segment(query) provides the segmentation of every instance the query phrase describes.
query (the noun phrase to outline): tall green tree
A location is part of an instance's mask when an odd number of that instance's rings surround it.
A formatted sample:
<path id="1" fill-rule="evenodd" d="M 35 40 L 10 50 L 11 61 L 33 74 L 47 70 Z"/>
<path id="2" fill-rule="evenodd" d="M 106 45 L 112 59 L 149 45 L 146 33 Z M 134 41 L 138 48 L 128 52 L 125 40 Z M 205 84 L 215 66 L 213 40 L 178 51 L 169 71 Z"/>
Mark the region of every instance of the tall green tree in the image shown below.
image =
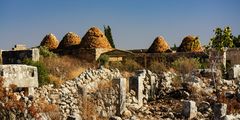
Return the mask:
<path id="1" fill-rule="evenodd" d="M 233 42 L 235 47 L 240 47 L 240 35 L 237 36 L 239 37 L 234 36 L 233 38 Z"/>
<path id="2" fill-rule="evenodd" d="M 112 48 L 115 48 L 115 46 L 112 35 L 111 29 L 109 25 L 105 26 L 104 24 L 104 31 L 105 35 L 107 38 Z"/>
<path id="3" fill-rule="evenodd" d="M 221 50 L 225 47 L 231 48 L 234 47 L 233 40 L 233 36 L 231 30 L 231 28 L 230 27 L 226 27 L 222 30 L 221 28 L 217 28 L 214 30 L 215 34 L 213 38 L 211 38 L 210 45 L 212 48 L 216 48 L 217 50 Z"/>

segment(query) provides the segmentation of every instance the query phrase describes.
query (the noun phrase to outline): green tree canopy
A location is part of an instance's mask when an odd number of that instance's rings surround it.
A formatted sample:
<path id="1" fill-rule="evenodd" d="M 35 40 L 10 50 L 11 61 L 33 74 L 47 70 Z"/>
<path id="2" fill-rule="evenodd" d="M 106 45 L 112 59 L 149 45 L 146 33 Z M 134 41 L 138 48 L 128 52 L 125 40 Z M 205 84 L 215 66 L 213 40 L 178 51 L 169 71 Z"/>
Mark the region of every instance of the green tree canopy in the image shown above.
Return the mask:
<path id="1" fill-rule="evenodd" d="M 228 47 L 229 48 L 234 47 L 233 40 L 233 36 L 231 30 L 231 28 L 230 27 L 226 27 L 222 30 L 221 28 L 217 28 L 214 30 L 215 34 L 213 38 L 211 38 L 210 45 L 210 47 L 215 48 L 218 50 L 222 50 L 224 47 Z"/>
<path id="2" fill-rule="evenodd" d="M 235 46 L 236 47 L 240 47 L 240 35 L 237 36 L 239 37 L 234 36 L 233 38 L 233 42 Z"/>
<path id="3" fill-rule="evenodd" d="M 105 26 L 104 24 L 104 31 L 105 35 L 107 38 L 112 48 L 115 48 L 115 46 L 112 36 L 111 29 L 109 25 Z"/>

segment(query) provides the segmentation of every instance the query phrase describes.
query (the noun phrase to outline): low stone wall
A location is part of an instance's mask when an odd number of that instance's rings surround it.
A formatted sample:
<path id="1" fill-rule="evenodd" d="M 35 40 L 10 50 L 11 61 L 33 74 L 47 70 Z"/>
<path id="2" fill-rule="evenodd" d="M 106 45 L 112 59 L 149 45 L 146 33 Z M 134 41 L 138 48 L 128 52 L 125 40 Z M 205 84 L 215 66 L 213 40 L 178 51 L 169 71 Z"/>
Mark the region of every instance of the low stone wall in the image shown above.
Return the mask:
<path id="1" fill-rule="evenodd" d="M 240 64 L 240 60 L 239 62 L 240 56 L 240 49 L 238 48 L 228 48 L 228 49 L 226 53 L 226 59 L 228 62 L 229 60 L 232 67 L 234 64 Z"/>
<path id="2" fill-rule="evenodd" d="M 93 116 L 87 116 L 90 117 L 109 117 L 112 115 L 118 114 L 117 112 L 121 113 L 123 105 L 119 103 L 124 103 L 124 97 L 119 94 L 125 93 L 123 89 L 124 85 L 124 80 L 120 79 L 121 75 L 119 71 L 114 69 L 112 70 L 102 68 L 97 70 L 90 69 L 84 72 L 73 80 L 66 81 L 61 87 L 57 89 L 50 85 L 40 87 L 36 89 L 35 99 L 38 101 L 44 98 L 47 102 L 59 105 L 60 106 L 62 115 L 61 118 L 66 119 L 67 117 L 80 115 L 84 118 L 88 114 L 87 111 L 96 112 Z M 106 82 L 108 84 L 102 84 Z"/>

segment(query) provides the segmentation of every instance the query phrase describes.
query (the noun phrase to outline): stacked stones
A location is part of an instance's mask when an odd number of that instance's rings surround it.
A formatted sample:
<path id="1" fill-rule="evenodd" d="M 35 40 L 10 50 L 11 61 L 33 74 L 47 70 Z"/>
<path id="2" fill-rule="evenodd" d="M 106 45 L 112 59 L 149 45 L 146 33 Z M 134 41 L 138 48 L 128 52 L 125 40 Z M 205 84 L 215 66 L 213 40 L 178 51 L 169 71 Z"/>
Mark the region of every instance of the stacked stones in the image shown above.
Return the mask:
<path id="1" fill-rule="evenodd" d="M 96 109 L 99 116 L 105 117 L 109 117 L 109 115 L 113 115 L 116 114 L 116 104 L 118 104 L 117 100 L 119 99 L 117 94 L 118 92 L 117 87 L 110 87 L 105 89 L 108 90 L 104 92 L 98 90 L 98 84 L 99 84 L 104 81 L 112 81 L 113 79 L 121 77 L 121 76 L 120 72 L 116 69 L 110 70 L 104 68 L 100 68 L 102 69 L 94 70 L 90 69 L 84 72 L 78 77 L 73 80 L 66 81 L 65 83 L 61 85 L 59 89 L 54 89 L 52 85 L 49 85 L 41 87 L 36 90 L 36 95 L 35 93 L 36 100 L 41 100 L 39 99 L 43 98 L 50 103 L 56 104 L 60 106 L 62 115 L 62 118 L 65 119 L 70 116 L 82 115 L 84 109 L 80 109 L 83 107 L 83 98 L 94 98 L 98 100 L 96 105 L 98 105 Z M 111 93 L 106 94 L 106 92 L 110 92 Z"/>
<path id="2" fill-rule="evenodd" d="M 72 32 L 68 32 L 63 38 L 58 47 L 58 49 L 61 49 L 68 48 L 75 45 L 79 45 L 81 40 L 80 38 L 81 37 L 76 34 L 77 33 Z"/>
<path id="3" fill-rule="evenodd" d="M 50 33 L 51 34 L 46 35 L 43 39 L 40 44 L 40 46 L 43 46 L 49 49 L 50 50 L 56 49 L 58 47 L 59 43 L 59 42 L 55 36 L 54 34 Z"/>
<path id="4" fill-rule="evenodd" d="M 106 37 L 102 31 L 98 28 L 97 27 L 93 27 L 89 29 L 82 39 L 81 44 L 80 42 L 80 47 L 83 48 L 104 48 L 108 49 L 112 48 Z"/>
<path id="5" fill-rule="evenodd" d="M 201 52 L 202 50 L 202 48 L 198 37 L 189 35 L 190 36 L 186 36 L 182 41 L 182 42 L 177 51 L 180 52 Z"/>
<path id="6" fill-rule="evenodd" d="M 148 50 L 149 53 L 162 53 L 167 51 L 171 51 L 169 46 L 167 42 L 165 41 L 164 37 L 160 36 L 159 36 L 157 37 L 156 37 L 154 41 Z"/>

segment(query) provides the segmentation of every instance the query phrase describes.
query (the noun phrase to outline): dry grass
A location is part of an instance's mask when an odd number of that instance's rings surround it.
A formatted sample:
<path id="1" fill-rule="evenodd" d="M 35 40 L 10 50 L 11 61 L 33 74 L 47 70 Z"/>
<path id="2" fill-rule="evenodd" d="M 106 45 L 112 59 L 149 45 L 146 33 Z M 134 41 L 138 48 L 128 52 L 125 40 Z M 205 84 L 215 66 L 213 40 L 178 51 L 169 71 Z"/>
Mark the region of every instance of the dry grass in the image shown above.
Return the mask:
<path id="1" fill-rule="evenodd" d="M 50 83 L 54 84 L 56 86 L 54 87 L 59 87 L 64 81 L 58 77 L 51 74 L 49 76 Z"/>
<path id="2" fill-rule="evenodd" d="M 150 67 L 149 65 L 148 69 L 155 73 L 161 73 L 167 71 L 167 67 L 166 66 L 163 62 L 153 61 L 152 63 L 151 61 Z"/>
<path id="3" fill-rule="evenodd" d="M 42 112 L 47 114 L 52 120 L 57 120 L 61 119 L 61 115 L 60 110 L 58 106 L 54 104 L 50 104 L 44 100 L 41 100 L 37 102 L 37 106 L 33 106 L 30 110 L 32 111 L 29 113 L 36 113 L 34 114 Z"/>
<path id="4" fill-rule="evenodd" d="M 133 72 L 137 70 L 144 68 L 143 67 L 133 59 L 129 58 L 127 59 L 123 60 L 125 61 L 119 62 L 113 62 L 109 63 L 109 67 L 112 68 L 116 68 L 120 70 L 120 71 L 124 71 Z"/>
<path id="5" fill-rule="evenodd" d="M 96 65 L 88 63 L 84 61 L 79 60 L 79 59 L 67 56 L 63 56 L 61 57 L 46 57 L 41 59 L 41 60 L 49 71 L 50 75 L 50 80 L 52 77 L 52 81 L 57 83 L 56 84 L 62 83 L 61 82 L 63 81 L 72 79 L 76 77 L 82 73 L 86 68 L 90 67 L 94 67 Z"/>
<path id="6" fill-rule="evenodd" d="M 93 100 L 93 99 L 88 98 L 86 99 L 82 99 L 84 100 L 82 105 L 83 109 L 82 108 L 83 112 L 82 110 L 82 115 L 81 115 L 84 120 L 92 120 L 93 118 L 91 117 L 97 117 L 98 116 L 96 110 L 96 105 Z"/>
<path id="7" fill-rule="evenodd" d="M 78 67 L 80 68 L 76 68 L 76 69 L 69 72 L 68 77 L 70 79 L 72 79 L 78 76 L 83 72 L 84 72 L 86 68 L 82 67 Z"/>
<path id="8" fill-rule="evenodd" d="M 105 90 L 112 87 L 112 81 L 106 81 L 105 80 L 101 81 L 98 85 L 98 89 L 99 91 L 104 90 Z"/>
<path id="9" fill-rule="evenodd" d="M 227 114 L 240 114 L 240 103 L 237 99 L 235 95 L 232 99 L 226 98 L 224 94 L 225 92 L 224 91 L 222 92 L 221 93 L 218 97 L 218 102 L 227 104 Z"/>

